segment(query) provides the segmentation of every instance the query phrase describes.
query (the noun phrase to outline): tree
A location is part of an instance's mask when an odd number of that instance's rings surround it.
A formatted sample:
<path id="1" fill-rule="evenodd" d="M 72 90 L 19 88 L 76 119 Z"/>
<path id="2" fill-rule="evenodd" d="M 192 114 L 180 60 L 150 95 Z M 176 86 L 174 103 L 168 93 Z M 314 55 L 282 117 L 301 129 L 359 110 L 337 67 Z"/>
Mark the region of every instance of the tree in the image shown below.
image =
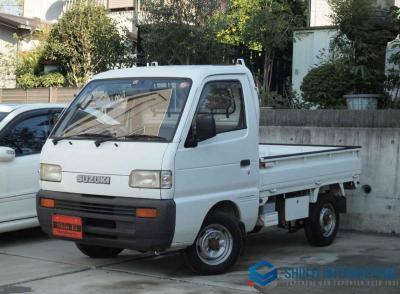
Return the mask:
<path id="1" fill-rule="evenodd" d="M 215 0 L 173 0 L 169 1 L 159 0 L 144 0 L 141 7 L 145 11 L 143 20 L 139 23 L 140 27 L 141 46 L 143 50 L 142 62 L 148 62 L 157 61 L 163 64 L 195 64 L 218 63 L 230 62 L 229 53 L 230 53 L 229 46 L 225 46 L 216 39 L 216 32 L 212 20 L 215 15 L 222 10 L 223 6 L 221 1 Z"/>
<path id="2" fill-rule="evenodd" d="M 49 60 L 56 61 L 65 75 L 68 83 L 72 86 L 80 86 L 86 82 L 93 74 L 110 69 L 133 65 L 134 62 L 133 47 L 132 41 L 128 38 L 126 32 L 120 34 L 115 21 L 108 17 L 105 8 L 97 3 L 95 0 L 78 0 L 71 9 L 66 12 L 61 18 L 58 23 L 53 26 L 50 32 L 46 43 L 44 57 Z"/>
<path id="3" fill-rule="evenodd" d="M 275 58 L 280 55 L 282 51 L 286 49 L 291 45 L 293 38 L 293 29 L 304 25 L 305 18 L 303 13 L 298 12 L 304 11 L 299 1 L 275 0 L 232 0 L 230 7 L 225 15 L 220 15 L 220 20 L 224 25 L 218 36 L 225 42 L 236 45 L 244 45 L 249 48 L 261 51 L 265 54 L 264 63 L 264 70 L 262 84 L 262 90 L 268 97 L 273 71 L 273 66 Z"/>
<path id="4" fill-rule="evenodd" d="M 331 48 L 335 55 L 344 60 L 344 62 L 350 69 L 352 75 L 353 93 L 383 93 L 384 72 L 385 68 L 385 54 L 387 43 L 393 39 L 396 35 L 396 31 L 392 20 L 388 12 L 377 8 L 375 0 L 328 0 L 333 12 L 331 17 L 334 23 L 338 28 L 338 32 L 337 37 L 333 40 Z"/>

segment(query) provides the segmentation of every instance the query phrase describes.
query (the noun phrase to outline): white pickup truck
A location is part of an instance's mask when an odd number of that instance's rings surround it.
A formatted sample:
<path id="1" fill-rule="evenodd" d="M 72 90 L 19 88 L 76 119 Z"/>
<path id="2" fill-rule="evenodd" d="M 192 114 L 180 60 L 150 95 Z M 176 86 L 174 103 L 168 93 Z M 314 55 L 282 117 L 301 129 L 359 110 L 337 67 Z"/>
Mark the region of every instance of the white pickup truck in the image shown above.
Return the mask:
<path id="1" fill-rule="evenodd" d="M 36 215 L 36 194 L 39 189 L 39 161 L 41 149 L 52 129 L 55 121 L 63 109 L 62 105 L 48 104 L 19 104 L 12 105 L 0 104 L 0 233 L 37 226 L 39 225 Z"/>
<path id="2" fill-rule="evenodd" d="M 345 188 L 355 189 L 361 170 L 360 147 L 318 146 L 259 144 L 259 103 L 257 90 L 250 71 L 242 64 L 229 66 L 155 66 L 109 71 L 98 75 L 85 86 L 63 115 L 45 145 L 41 157 L 41 189 L 37 196 L 37 212 L 42 229 L 52 237 L 74 241 L 82 252 L 91 257 L 113 257 L 126 248 L 142 251 L 182 250 L 184 259 L 192 271 L 203 274 L 218 274 L 226 271 L 239 257 L 247 235 L 270 226 L 279 226 L 293 231 L 304 227 L 308 240 L 312 245 L 325 246 L 332 243 L 339 228 L 339 214 L 346 211 Z"/>

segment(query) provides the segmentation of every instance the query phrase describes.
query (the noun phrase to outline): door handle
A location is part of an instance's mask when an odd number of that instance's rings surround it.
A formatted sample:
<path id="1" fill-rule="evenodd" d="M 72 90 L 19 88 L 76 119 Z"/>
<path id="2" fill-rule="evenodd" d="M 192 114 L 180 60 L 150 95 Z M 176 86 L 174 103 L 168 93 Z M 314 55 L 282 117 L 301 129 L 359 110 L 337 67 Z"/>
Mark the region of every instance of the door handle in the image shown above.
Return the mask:
<path id="1" fill-rule="evenodd" d="M 241 169 L 242 168 L 250 166 L 251 162 L 251 161 L 247 159 L 248 160 L 241 160 L 240 165 Z"/>

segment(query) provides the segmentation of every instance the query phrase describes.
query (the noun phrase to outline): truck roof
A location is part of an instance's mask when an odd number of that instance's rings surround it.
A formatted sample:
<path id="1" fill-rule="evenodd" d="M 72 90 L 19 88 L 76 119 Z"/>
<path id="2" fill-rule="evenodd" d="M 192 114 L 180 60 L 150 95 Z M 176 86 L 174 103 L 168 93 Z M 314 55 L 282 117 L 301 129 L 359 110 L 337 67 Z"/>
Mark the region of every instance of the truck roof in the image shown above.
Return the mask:
<path id="1" fill-rule="evenodd" d="M 241 64 L 236 65 L 189 65 L 167 66 L 158 66 L 140 67 L 112 70 L 94 76 L 93 80 L 102 79 L 125 78 L 136 77 L 170 77 L 189 78 L 193 80 L 206 78 L 206 76 L 215 75 L 242 74 L 247 75 L 251 73 L 247 67 Z"/>

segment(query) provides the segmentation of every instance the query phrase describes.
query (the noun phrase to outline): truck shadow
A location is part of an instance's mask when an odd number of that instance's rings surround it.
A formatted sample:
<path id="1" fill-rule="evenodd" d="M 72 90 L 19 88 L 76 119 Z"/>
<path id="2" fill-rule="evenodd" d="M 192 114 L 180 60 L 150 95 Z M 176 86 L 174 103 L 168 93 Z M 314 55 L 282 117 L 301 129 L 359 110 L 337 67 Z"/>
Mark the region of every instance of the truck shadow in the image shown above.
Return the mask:
<path id="1" fill-rule="evenodd" d="M 245 284 L 243 277 L 247 277 L 248 268 L 261 260 L 266 260 L 273 263 L 279 260 L 279 264 L 285 263 L 289 264 L 296 263 L 300 263 L 299 256 L 306 254 L 313 254 L 315 247 L 309 246 L 302 231 L 293 234 L 289 234 L 285 230 L 269 231 L 252 236 L 250 235 L 246 243 L 246 247 L 243 254 L 238 261 L 227 274 L 212 277 L 222 283 L 228 275 L 230 283 L 236 280 L 231 277 L 237 275 L 239 285 Z M 199 278 L 186 268 L 179 252 L 171 252 L 156 256 L 144 257 L 110 266 L 109 268 L 126 272 L 141 274 L 160 277 L 195 280 Z M 284 260 L 281 259 L 284 255 Z"/>

